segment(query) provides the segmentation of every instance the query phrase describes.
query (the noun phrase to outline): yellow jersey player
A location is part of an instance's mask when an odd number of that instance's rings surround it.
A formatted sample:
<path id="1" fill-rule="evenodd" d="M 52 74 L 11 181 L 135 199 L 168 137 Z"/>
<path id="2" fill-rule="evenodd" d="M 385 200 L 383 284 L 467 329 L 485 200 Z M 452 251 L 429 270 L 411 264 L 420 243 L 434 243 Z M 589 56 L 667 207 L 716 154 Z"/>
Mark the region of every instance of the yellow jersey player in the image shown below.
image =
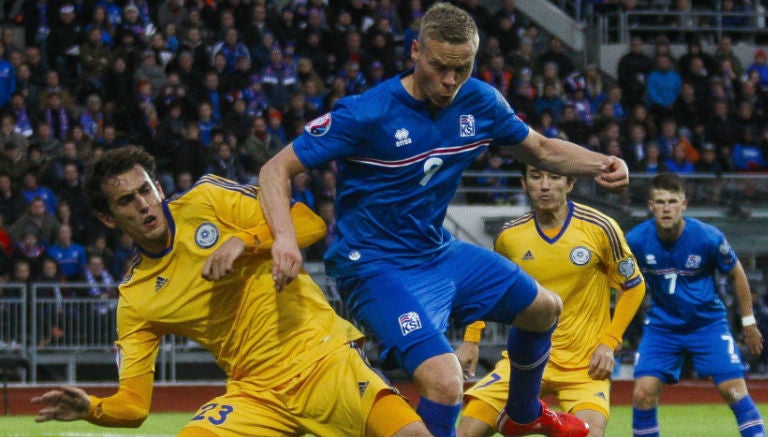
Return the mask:
<path id="1" fill-rule="evenodd" d="M 152 395 L 154 367 L 162 335 L 171 334 L 188 337 L 209 350 L 228 377 L 226 393 L 204 404 L 178 435 L 185 437 L 272 436 L 297 436 L 311 433 L 320 436 L 429 436 L 428 431 L 411 407 L 379 374 L 369 367 L 358 346 L 364 336 L 348 322 L 337 315 L 305 271 L 279 292 L 274 288 L 270 247 L 273 240 L 258 199 L 258 188 L 207 175 L 176 200 L 166 201 L 154 177 L 154 159 L 138 149 L 130 147 L 108 152 L 92 164 L 86 179 L 87 198 L 98 219 L 108 227 L 121 229 L 135 240 L 139 252 L 121 285 L 117 312 L 119 387 L 114 395 L 100 399 L 76 387 L 60 387 L 31 400 L 42 406 L 35 421 L 83 419 L 101 426 L 138 427 L 148 415 Z M 292 219 L 303 248 L 326 235 L 325 222 L 300 203 L 292 206 Z"/>
<path id="2" fill-rule="evenodd" d="M 526 166 L 521 182 L 531 201 L 533 210 L 506 224 L 496 239 L 495 250 L 516 263 L 543 286 L 558 293 L 563 301 L 563 311 L 553 335 L 550 356 L 542 381 L 541 395 L 555 394 L 562 410 L 572 413 L 586 422 L 590 428 L 588 437 L 602 437 L 609 417 L 609 400 L 610 378 L 615 365 L 614 352 L 621 343 L 624 332 L 642 302 L 645 292 L 645 284 L 620 228 L 611 218 L 594 209 L 568 200 L 567 195 L 573 188 L 575 180 Z M 504 353 L 493 371 L 477 382 L 465 395 L 466 404 L 458 433 L 459 437 L 476 437 L 492 435 L 496 420 L 509 394 L 509 360 Z M 463 364 L 470 365 L 476 361 L 481 324 L 473 324 L 467 330 L 464 343 L 457 351 Z M 619 292 L 613 318 L 611 314 L 611 288 Z M 566 437 L 570 435 L 558 434 L 554 437 Z"/>

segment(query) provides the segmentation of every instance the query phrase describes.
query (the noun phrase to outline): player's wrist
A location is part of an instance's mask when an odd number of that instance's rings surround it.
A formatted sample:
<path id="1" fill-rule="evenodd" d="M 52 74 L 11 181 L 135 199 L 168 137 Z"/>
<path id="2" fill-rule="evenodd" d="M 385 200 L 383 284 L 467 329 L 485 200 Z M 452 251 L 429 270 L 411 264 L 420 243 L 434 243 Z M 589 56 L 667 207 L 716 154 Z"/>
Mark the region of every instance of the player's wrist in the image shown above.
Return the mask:
<path id="1" fill-rule="evenodd" d="M 742 317 L 741 322 L 742 320 L 742 327 L 744 327 L 756 325 L 756 320 L 753 314 L 749 316 L 746 316 Z"/>

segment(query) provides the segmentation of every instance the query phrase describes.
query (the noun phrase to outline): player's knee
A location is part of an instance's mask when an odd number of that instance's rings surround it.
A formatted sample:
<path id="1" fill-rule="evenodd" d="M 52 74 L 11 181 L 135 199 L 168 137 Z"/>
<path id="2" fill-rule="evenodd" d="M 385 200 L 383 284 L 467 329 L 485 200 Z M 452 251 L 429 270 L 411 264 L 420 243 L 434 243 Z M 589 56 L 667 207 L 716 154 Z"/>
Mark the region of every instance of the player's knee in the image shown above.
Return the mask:
<path id="1" fill-rule="evenodd" d="M 533 302 L 522 312 L 518 316 L 515 320 L 515 326 L 525 330 L 542 332 L 551 328 L 558 319 L 563 309 L 562 299 L 555 293 L 540 286 L 537 295 Z"/>
<path id="2" fill-rule="evenodd" d="M 421 395 L 435 402 L 451 405 L 461 401 L 463 394 L 463 380 L 462 371 L 457 359 L 454 354 L 446 354 L 433 357 L 421 364 L 414 372 L 414 380 Z"/>
<path id="3" fill-rule="evenodd" d="M 644 410 L 653 408 L 657 406 L 658 395 L 652 390 L 645 386 L 635 386 L 633 393 L 633 406 L 639 409 Z"/>

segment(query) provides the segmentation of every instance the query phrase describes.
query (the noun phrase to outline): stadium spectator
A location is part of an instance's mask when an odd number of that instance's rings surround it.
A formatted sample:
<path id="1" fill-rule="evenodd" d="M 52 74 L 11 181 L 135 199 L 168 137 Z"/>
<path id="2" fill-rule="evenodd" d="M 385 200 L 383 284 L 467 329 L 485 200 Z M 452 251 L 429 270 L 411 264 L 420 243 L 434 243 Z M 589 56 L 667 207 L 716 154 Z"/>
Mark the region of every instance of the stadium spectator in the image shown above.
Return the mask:
<path id="1" fill-rule="evenodd" d="M 58 228 L 60 224 L 54 215 L 47 212 L 44 201 L 40 198 L 35 198 L 27 205 L 27 210 L 12 223 L 9 231 L 14 241 L 17 242 L 21 241 L 26 233 L 30 232 L 34 233 L 40 243 L 45 244 L 51 242 L 55 239 Z"/>
<path id="2" fill-rule="evenodd" d="M 25 99 L 22 94 L 15 91 L 11 99 L 9 111 L 13 115 L 15 122 L 14 131 L 29 139 L 34 133 L 33 117 L 26 105 Z"/>
<path id="3" fill-rule="evenodd" d="M 654 66 L 653 60 L 643 52 L 643 39 L 636 35 L 631 37 L 630 44 L 630 50 L 620 58 L 618 66 L 618 82 L 623 92 L 626 107 L 632 107 L 637 104 L 645 102 L 646 86 L 647 77 L 651 72 Z"/>
<path id="4" fill-rule="evenodd" d="M 0 158 L 0 172 L 9 175 L 14 184 L 20 184 L 23 175 L 33 167 L 27 156 L 22 154 L 15 142 L 8 142 L 3 145 L 3 152 Z"/>
<path id="5" fill-rule="evenodd" d="M 684 176 L 693 174 L 695 169 L 694 163 L 689 160 L 686 154 L 686 146 L 682 143 L 678 143 L 673 146 L 670 156 L 665 159 L 664 164 L 666 171 L 675 173 Z"/>
<path id="6" fill-rule="evenodd" d="M 81 28 L 76 19 L 75 7 L 70 3 L 63 3 L 59 8 L 59 19 L 51 22 L 51 30 L 46 41 L 47 57 L 49 65 L 61 74 L 61 82 L 66 88 L 74 87 L 78 77 L 80 56 L 79 51 L 79 46 L 81 38 Z"/>
<path id="7" fill-rule="evenodd" d="M 735 170 L 741 172 L 758 172 L 767 170 L 766 159 L 764 150 L 760 147 L 756 128 L 747 128 L 742 131 L 742 137 L 733 145 L 732 158 Z"/>
<path id="8" fill-rule="evenodd" d="M 526 166 L 521 179 L 522 186 L 531 202 L 532 210 L 521 217 L 507 222 L 495 240 L 494 250 L 519 265 L 540 283 L 559 294 L 563 300 L 564 310 L 553 336 L 550 360 L 543 378 L 540 396 L 554 394 L 563 411 L 571 412 L 589 424 L 589 437 L 603 437 L 609 416 L 610 379 L 615 365 L 614 351 L 621 346 L 624 333 L 643 301 L 645 284 L 618 224 L 601 212 L 567 199 L 574 186 L 575 180 Z M 484 437 L 492 434 L 510 388 L 508 377 L 510 360 L 504 351 L 494 370 L 479 380 L 465 395 L 465 406 L 457 436 L 462 437 Z M 457 349 L 457 355 L 468 357 L 460 361 L 470 363 L 464 370 L 468 378 L 474 376 L 484 324 L 476 322 L 467 328 L 463 342 Z M 612 290 L 624 290 L 612 308 Z M 576 257 L 577 250 L 584 250 L 583 257 Z M 552 269 L 553 264 L 562 264 L 562 268 Z"/>
<path id="9" fill-rule="evenodd" d="M 61 93 L 54 91 L 46 92 L 47 101 L 46 105 L 42 108 L 43 119 L 51 126 L 53 136 L 60 141 L 64 141 L 69 137 L 72 120 L 70 113 L 64 105 Z"/>
<path id="10" fill-rule="evenodd" d="M 0 215 L 5 226 L 9 226 L 15 222 L 27 209 L 27 204 L 25 199 L 19 193 L 11 177 L 8 173 L 0 173 Z"/>
<path id="11" fill-rule="evenodd" d="M 714 55 L 716 62 L 720 63 L 725 60 L 730 61 L 733 73 L 738 78 L 744 74 L 744 70 L 742 62 L 733 50 L 733 39 L 727 34 L 723 34 L 720 39 Z"/>
<path id="12" fill-rule="evenodd" d="M 558 92 L 558 86 L 556 82 L 549 81 L 544 84 L 542 93 L 538 95 L 535 101 L 535 109 L 537 117 L 540 117 L 544 111 L 548 111 L 552 116 L 554 122 L 557 123 L 566 103 Z"/>
<path id="13" fill-rule="evenodd" d="M 20 153 L 24 156 L 28 154 L 29 139 L 21 133 L 16 130 L 16 117 L 11 113 L 5 112 L 0 118 L 0 144 L 7 144 L 11 143 L 15 145 Z"/>
<path id="14" fill-rule="evenodd" d="M 486 82 L 498 90 L 503 96 L 508 96 L 512 90 L 514 72 L 505 65 L 505 56 L 499 53 L 491 57 L 488 63 L 480 70 L 479 77 Z"/>
<path id="15" fill-rule="evenodd" d="M 83 280 L 87 261 L 85 248 L 81 245 L 73 241 L 73 237 L 72 228 L 67 224 L 62 224 L 59 228 L 57 233 L 58 237 L 53 243 L 46 248 L 46 256 L 56 261 L 60 271 L 67 280 L 72 282 Z"/>
<path id="16" fill-rule="evenodd" d="M 291 198 L 296 201 L 301 202 L 308 206 L 310 209 L 315 210 L 316 206 L 314 193 L 311 184 L 311 177 L 309 172 L 306 171 L 295 174 L 292 178 L 291 185 Z"/>
<path id="17" fill-rule="evenodd" d="M 274 258 L 292 261 L 277 266 L 275 287 L 279 290 L 294 277 L 301 256 L 288 215 L 288 188 L 291 176 L 340 158 L 358 156 L 354 151 L 363 145 L 367 155 L 354 165 L 339 165 L 339 180 L 344 182 L 336 201 L 346 209 L 337 211 L 344 232 L 338 232 L 325 262 L 329 273 L 336 278 L 356 318 L 385 340 L 385 351 L 409 374 L 415 376 L 421 395 L 417 411 L 435 436 L 452 436 L 459 412 L 463 385 L 460 364 L 443 333 L 450 313 L 466 320 L 453 320 L 461 326 L 482 317 L 475 309 L 503 300 L 512 283 L 524 279 L 506 265 L 496 264 L 492 252 L 453 240 L 442 227 L 443 212 L 457 188 L 461 174 L 481 151 L 480 147 L 442 168 L 434 181 L 432 172 L 410 166 L 381 167 L 371 164 L 392 160 L 392 132 L 384 124 L 398 126 L 397 138 L 401 145 L 398 160 L 437 150 L 449 143 L 469 145 L 493 136 L 499 144 L 521 144 L 530 158 L 565 171 L 565 167 L 545 158 L 543 150 L 559 149 L 557 162 L 591 173 L 585 161 L 596 160 L 611 169 L 603 177 L 624 186 L 626 165 L 617 158 L 593 154 L 577 145 L 543 137 L 517 119 L 507 105 L 499 101 L 497 92 L 485 82 L 470 78 L 478 47 L 478 32 L 470 16 L 449 3 L 435 3 L 424 15 L 419 36 L 410 49 L 415 69 L 409 74 L 393 78 L 358 97 L 340 100 L 331 117 L 311 121 L 304 133 L 263 166 L 260 174 L 261 198 L 269 212 L 266 219 L 278 240 L 273 248 Z M 556 296 L 525 278 L 528 286 L 512 287 L 519 297 L 546 299 L 552 304 L 535 312 L 537 323 L 509 331 L 510 360 L 522 365 L 516 367 L 526 382 L 513 389 L 525 394 L 511 397 L 500 427 L 524 431 L 504 434 L 522 434 L 534 427 L 578 428 L 578 418 L 546 411 L 536 398 L 558 304 Z M 454 122 L 431 116 L 445 110 L 452 103 L 484 109 L 484 117 L 475 112 L 473 120 L 495 116 L 500 123 L 476 124 L 465 118 L 460 133 L 448 126 Z M 441 283 L 450 272 L 457 284 L 467 284 L 448 290 L 423 274 L 423 258 L 425 256 L 442 266 Z M 403 336 L 399 328 L 386 322 L 403 314 L 403 308 L 409 308 L 409 325 L 417 318 L 432 321 L 420 325 L 416 335 Z M 483 314 L 494 313 L 498 322 L 510 322 L 518 310 L 497 308 L 480 310 Z M 474 282 L 483 282 L 486 292 L 497 296 L 486 301 L 472 292 Z M 413 210 L 417 203 L 420 217 L 392 214 L 392 210 Z M 360 248 L 360 253 L 343 250 L 332 256 L 338 247 L 346 246 Z M 371 241 L 370 226 L 386 231 Z M 502 287 L 488 287 L 488 278 L 505 283 Z M 412 179 L 416 191 L 405 188 L 404 179 Z M 482 273 L 466 261 L 483 264 Z M 387 298 L 374 288 L 385 285 Z M 361 195 L 362 202 L 347 202 Z M 385 301 L 398 304 L 383 308 Z M 412 106 L 412 99 L 423 101 Z M 371 177 L 371 170 L 382 177 Z M 375 270 L 376 286 L 371 282 Z M 435 298 L 444 302 L 435 306 Z"/>
<path id="18" fill-rule="evenodd" d="M 766 53 L 765 49 L 760 48 L 755 51 L 754 56 L 754 62 L 747 68 L 746 72 L 748 76 L 754 71 L 758 77 L 758 84 L 763 92 L 768 92 L 768 56 Z"/>
<path id="19" fill-rule="evenodd" d="M 34 229 L 29 229 L 22 233 L 22 237 L 14 241 L 14 248 L 11 254 L 11 260 L 14 266 L 12 280 L 24 281 L 28 281 L 30 275 L 36 275 L 40 270 L 46 250 L 46 244 L 40 242 Z M 25 267 L 23 279 L 18 276 L 17 267 L 19 263 L 25 264 Z"/>
<path id="20" fill-rule="evenodd" d="M 208 165 L 205 172 L 211 174 L 225 178 L 240 183 L 246 183 L 249 179 L 237 158 L 234 145 L 225 142 L 221 142 L 210 146 L 215 149 L 215 153 Z"/>
<path id="21" fill-rule="evenodd" d="M 30 170 L 29 170 L 23 174 L 20 188 L 20 192 L 29 204 L 35 199 L 40 199 L 44 202 L 46 210 L 49 214 L 55 215 L 59 201 L 58 197 L 52 189 L 45 185 L 39 184 L 39 177 L 36 172 Z M 46 240 L 46 242 L 50 242 L 52 240 Z"/>
<path id="22" fill-rule="evenodd" d="M 122 280 L 130 268 L 130 263 L 136 254 L 137 250 L 132 237 L 128 233 L 121 231 L 117 231 L 113 243 L 109 246 L 114 247 L 109 266 L 109 271 L 113 278 L 118 280 Z M 176 187 L 184 187 L 183 183 L 177 179 Z M 185 190 L 192 187 L 190 178 L 190 184 Z"/>
<path id="23" fill-rule="evenodd" d="M 80 81 L 81 93 L 87 94 L 94 93 L 101 95 L 104 93 L 104 81 L 106 72 L 110 66 L 112 53 L 105 43 L 102 37 L 102 29 L 98 27 L 91 27 L 87 34 L 87 39 L 80 46 Z"/>
<path id="24" fill-rule="evenodd" d="M 58 265 L 55 260 L 45 257 L 42 262 L 41 271 L 32 280 L 45 283 L 36 287 L 38 303 L 37 308 L 37 326 L 39 337 L 36 341 L 37 347 L 42 348 L 49 345 L 60 345 L 64 337 L 66 320 L 64 316 L 63 297 L 60 286 L 66 281 L 59 271 Z"/>
<path id="25" fill-rule="evenodd" d="M 742 136 L 738 125 L 730 112 L 726 101 L 722 99 L 716 99 L 713 103 L 713 109 L 711 114 L 707 121 L 707 133 L 709 137 L 721 151 L 732 148 L 734 143 Z"/>
<path id="26" fill-rule="evenodd" d="M 171 202 L 165 219 L 161 194 L 150 186 L 153 163 L 148 155 L 138 155 L 132 149 L 125 154 L 107 153 L 99 165 L 100 175 L 88 179 L 89 193 L 97 193 L 102 203 L 98 211 L 105 224 L 126 229 L 146 254 L 166 252 L 163 258 L 171 263 L 162 272 L 145 266 L 153 262 L 147 256 L 133 267 L 131 279 L 121 284 L 117 319 L 121 327 L 118 347 L 121 351 L 120 386 L 115 394 L 107 397 L 90 396 L 83 390 L 72 386 L 51 390 L 31 400 L 41 406 L 36 421 L 83 419 L 102 426 L 137 427 L 147 418 L 151 403 L 155 357 L 162 336 L 171 332 L 187 336 L 210 351 L 230 381 L 227 392 L 206 404 L 226 405 L 227 424 L 192 419 L 178 435 L 183 436 L 214 435 L 221 432 L 255 435 L 312 433 L 318 435 L 355 435 L 370 434 L 398 437 L 429 435 L 423 424 L 402 398 L 360 358 L 360 351 L 349 344 L 363 337 L 353 326 L 336 315 L 323 294 L 305 272 L 281 293 L 274 293 L 271 261 L 253 246 L 268 244 L 265 238 L 254 238 L 254 232 L 268 232 L 261 211 L 255 192 L 239 185 L 237 190 L 215 178 L 208 178 L 188 195 L 188 202 Z M 171 219 L 178 228 L 178 234 L 194 233 L 193 216 L 219 235 L 218 245 L 210 250 L 185 251 L 181 240 L 172 245 Z M 307 210 L 299 221 L 301 245 L 313 244 L 326 230 L 323 222 Z M 263 409 L 271 390 L 289 383 L 288 400 L 308 401 L 310 406 L 299 413 L 281 405 Z M 174 314 L 172 318 L 134 315 L 127 296 L 166 296 L 140 304 L 145 314 Z M 152 232 L 135 217 L 139 203 L 149 207 L 156 223 Z M 178 267 L 196 271 L 182 287 L 166 276 Z M 308 378 L 333 387 L 334 396 L 320 396 L 304 381 Z M 277 414 L 292 418 L 280 424 L 278 430 L 263 419 Z M 198 241 L 202 246 L 216 244 L 207 232 L 198 230 Z M 118 196 L 135 195 L 133 204 L 117 206 Z M 220 318 L 220 323 L 198 324 L 202 313 L 203 319 Z M 361 399 L 358 381 L 368 381 Z M 224 291 L 233 298 L 227 299 L 211 298 Z M 273 314 L 288 309 L 287 317 L 273 318 Z M 124 182 L 118 185 L 108 183 L 115 177 Z M 277 335 L 287 330 L 295 334 L 288 336 Z M 135 329 L 141 325 L 148 327 L 140 332 Z M 258 307 L 263 311 L 241 311 Z M 247 346 L 236 339 L 248 339 Z M 232 276 L 233 266 L 240 272 Z"/>
<path id="27" fill-rule="evenodd" d="M 571 56 L 566 53 L 561 40 L 553 35 L 549 41 L 549 48 L 545 51 L 537 56 L 539 69 L 542 70 L 547 63 L 554 62 L 557 66 L 557 72 L 559 80 L 563 80 L 571 74 L 576 68 L 575 64 Z"/>
<path id="28" fill-rule="evenodd" d="M 661 119 L 672 115 L 671 110 L 679 94 L 682 83 L 680 76 L 673 68 L 672 60 L 668 54 L 661 54 L 656 57 L 656 63 L 654 68 L 648 75 L 646 83 L 646 89 L 647 93 L 646 98 L 650 113 L 657 119 Z"/>
<path id="29" fill-rule="evenodd" d="M 735 416 L 741 436 L 758 436 L 765 433 L 763 420 L 748 391 L 744 378 L 744 366 L 727 321 L 725 307 L 715 287 L 714 277 L 717 272 L 727 275 L 732 282 L 744 328 L 744 339 L 751 354 L 761 354 L 763 341 L 753 313 L 748 281 L 742 265 L 720 230 L 693 218 L 683 216 L 688 204 L 683 178 L 666 172 L 653 178 L 648 191 L 648 207 L 654 217 L 634 227 L 627 234 L 627 240 L 647 283 L 647 289 L 651 294 L 651 305 L 640 343 L 634 370 L 635 384 L 633 394 L 633 436 L 659 434 L 658 401 L 663 385 L 677 382 L 680 376 L 683 354 L 690 354 L 699 377 L 710 377 Z M 704 306 L 691 304 L 695 301 L 710 303 Z"/>
<path id="30" fill-rule="evenodd" d="M 9 62 L 5 54 L 6 48 L 0 43 L 0 106 L 4 106 L 11 101 L 11 97 L 16 90 L 16 71 L 13 65 Z"/>

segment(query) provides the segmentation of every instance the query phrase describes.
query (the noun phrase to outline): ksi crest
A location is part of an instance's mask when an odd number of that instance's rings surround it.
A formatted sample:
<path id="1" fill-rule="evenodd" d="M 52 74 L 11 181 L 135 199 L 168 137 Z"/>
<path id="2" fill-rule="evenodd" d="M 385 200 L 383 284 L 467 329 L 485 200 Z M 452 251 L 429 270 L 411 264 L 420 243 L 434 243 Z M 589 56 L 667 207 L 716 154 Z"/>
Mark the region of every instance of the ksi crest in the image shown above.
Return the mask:
<path id="1" fill-rule="evenodd" d="M 400 326 L 403 337 L 409 334 L 409 333 L 422 328 L 422 325 L 418 313 L 414 312 L 409 312 L 401 315 L 398 319 Z"/>
<path id="2" fill-rule="evenodd" d="M 470 114 L 466 115 L 460 115 L 460 137 L 470 137 L 475 135 L 475 120 L 473 115 Z"/>

